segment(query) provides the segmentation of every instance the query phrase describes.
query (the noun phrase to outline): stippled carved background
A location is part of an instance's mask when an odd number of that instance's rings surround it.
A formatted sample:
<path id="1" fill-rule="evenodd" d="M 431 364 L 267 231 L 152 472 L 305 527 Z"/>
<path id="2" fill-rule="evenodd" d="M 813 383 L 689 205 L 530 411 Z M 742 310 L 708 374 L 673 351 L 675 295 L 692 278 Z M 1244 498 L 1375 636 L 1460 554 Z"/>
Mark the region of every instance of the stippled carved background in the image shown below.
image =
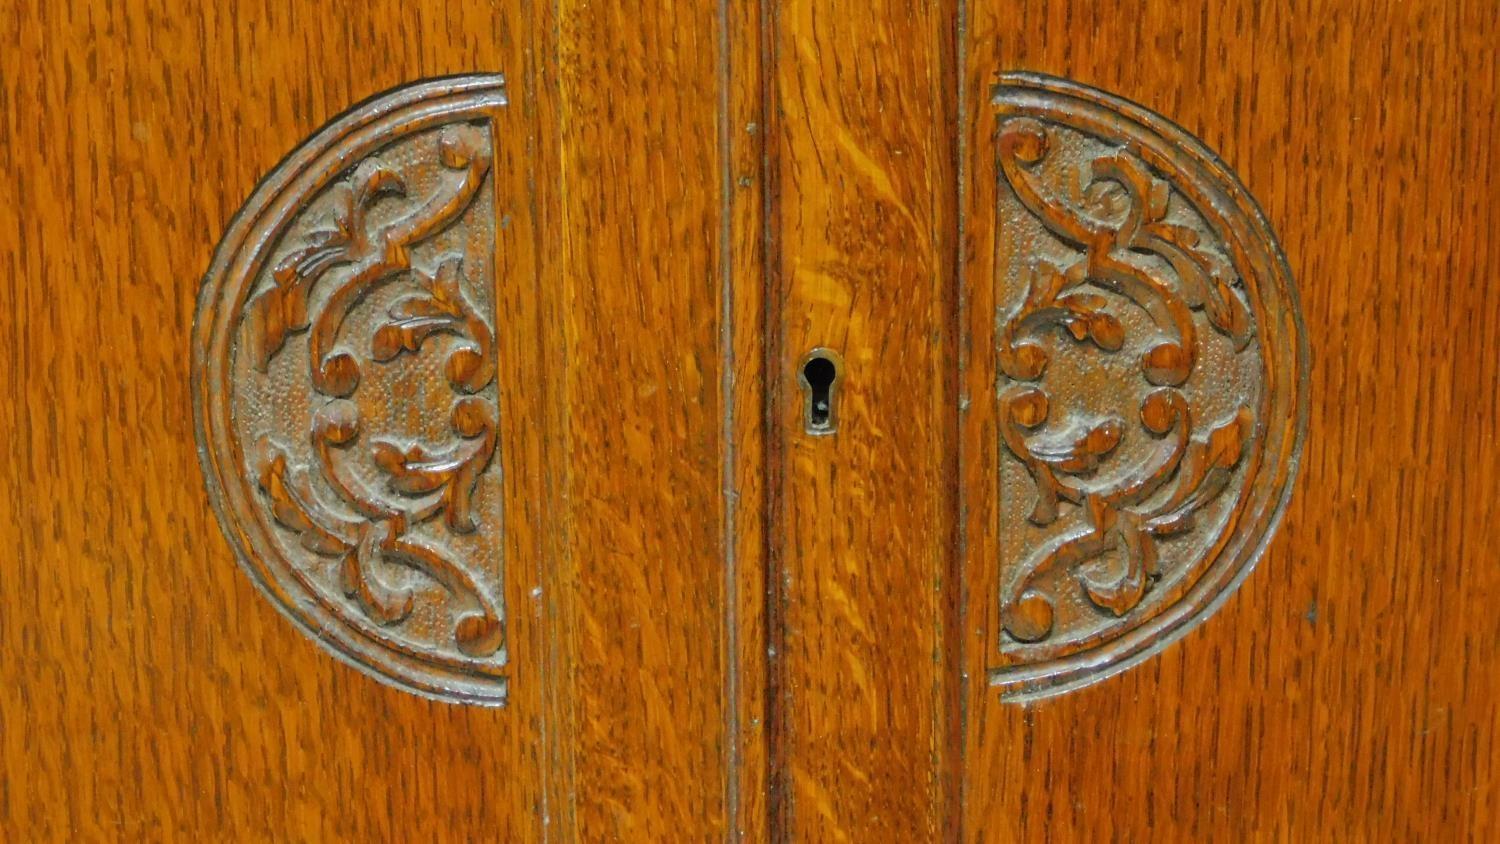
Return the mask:
<path id="1" fill-rule="evenodd" d="M 999 463 L 999 607 L 995 683 L 1029 692 L 1085 682 L 1140 658 L 1203 615 L 1248 570 L 1272 526 L 1285 494 L 1300 437 L 1298 392 L 1304 358 L 1293 296 L 1277 247 L 1250 200 L 1206 149 L 1164 120 L 1107 95 L 1058 80 L 1022 75 L 1008 78 L 995 93 L 996 258 L 996 423 L 1003 446 Z"/>
<path id="2" fill-rule="evenodd" d="M 364 668 L 424 693 L 478 702 L 502 702 L 506 689 L 501 496 L 493 299 L 495 222 L 490 110 L 504 103 L 502 85 L 495 77 L 473 77 L 405 88 L 340 119 L 281 166 L 247 205 L 221 249 L 202 296 L 199 331 L 210 331 L 199 402 L 211 439 L 205 458 L 225 522 L 252 574 L 284 609 L 339 653 Z"/>

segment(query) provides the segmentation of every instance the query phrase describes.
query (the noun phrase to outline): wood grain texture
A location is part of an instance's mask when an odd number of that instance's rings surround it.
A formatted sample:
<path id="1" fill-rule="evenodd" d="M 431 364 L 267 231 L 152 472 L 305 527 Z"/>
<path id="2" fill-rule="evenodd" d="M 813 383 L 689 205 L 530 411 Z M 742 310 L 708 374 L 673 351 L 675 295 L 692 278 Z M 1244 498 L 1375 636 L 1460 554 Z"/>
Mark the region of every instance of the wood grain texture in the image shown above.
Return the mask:
<path id="1" fill-rule="evenodd" d="M 15 553 L 0 571 L 6 602 L 0 663 L 0 829 L 7 839 L 614 839 L 723 837 L 742 798 L 754 810 L 755 776 L 730 781 L 730 740 L 745 724 L 744 757 L 755 758 L 757 714 L 728 704 L 730 649 L 761 647 L 729 638 L 724 610 L 733 576 L 761 606 L 755 541 L 739 548 L 743 569 L 725 570 L 734 485 L 757 483 L 735 455 L 757 459 L 758 412 L 732 418 L 724 410 L 742 395 L 758 408 L 757 387 L 728 378 L 727 351 L 758 359 L 759 288 L 730 302 L 729 267 L 758 258 L 759 196 L 752 188 L 737 206 L 731 152 L 753 187 L 759 142 L 729 142 L 727 114 L 758 113 L 758 101 L 723 89 L 728 43 L 750 43 L 737 76 L 755 92 L 754 40 L 728 34 L 731 18 L 710 7 L 665 6 L 641 15 L 584 3 L 513 3 L 499 9 L 380 3 L 359 8 L 253 3 L 216 11 L 191 6 L 24 4 L 3 13 L 0 170 L 9 189 L 0 217 L 7 306 L 5 386 L 5 499 L 18 508 L 0 538 Z M 495 124 L 496 310 L 507 315 L 496 342 L 500 384 L 527 385 L 503 395 L 505 472 L 508 631 L 514 687 L 504 710 L 435 704 L 374 682 L 310 646 L 236 571 L 194 468 L 187 354 L 195 289 L 227 219 L 264 173 L 327 119 L 365 97 L 426 76 L 505 70 L 513 104 Z M 729 319 L 749 327 L 723 340 Z"/>
<path id="2" fill-rule="evenodd" d="M 527 723 L 494 711 L 432 703 L 376 684 L 313 647 L 254 592 L 215 525 L 195 462 L 188 387 L 189 335 L 198 283 L 225 223 L 264 173 L 326 119 L 366 96 L 414 78 L 505 66 L 519 55 L 515 21 L 487 8 L 375 3 L 357 17 L 331 6 L 252 3 L 222 6 L 26 2 L 8 7 L 0 21 L 0 171 L 7 186 L 0 221 L 5 327 L 3 497 L 14 514 L 0 530 L 7 561 L 1 565 L 0 666 L 0 827 L 8 840 L 269 839 L 279 837 L 394 839 L 418 831 L 441 838 L 476 828 L 519 839 L 533 822 L 534 782 L 512 775 L 532 751 Z M 486 748 L 506 748 L 504 766 Z"/>
<path id="3" fill-rule="evenodd" d="M 768 613 L 767 450 L 768 338 L 766 220 L 767 127 L 764 121 L 762 8 L 759 3 L 721 2 L 721 90 L 724 122 L 720 141 L 725 151 L 726 234 L 721 259 L 727 286 L 725 325 L 730 329 L 723 342 L 728 437 L 726 532 L 732 540 L 726 559 L 726 636 L 731 669 L 726 674 L 725 697 L 732 702 L 726 747 L 729 825 L 727 839 L 741 841 L 768 840 L 771 808 L 768 703 L 770 691 Z"/>
<path id="4" fill-rule="evenodd" d="M 1500 513 L 1500 296 L 1490 271 L 1499 261 L 1500 15 L 1488 0 L 1207 2 L 1034 0 L 939 3 L 666 3 L 627 9 L 579 0 L 339 5 L 254 0 L 232 5 L 20 1 L 0 12 L 0 278 L 0 549 L 0 836 L 7 840 L 592 840 L 820 838 L 1014 840 L 1490 840 L 1500 836 L 1496 796 L 1500 573 L 1489 561 Z M 959 273 L 976 221 L 954 243 L 994 74 L 1017 69 L 1063 75 L 1145 104 L 1200 137 L 1239 175 L 1276 230 L 1298 284 L 1312 347 L 1311 423 L 1296 492 L 1270 553 L 1222 611 L 1157 658 L 1091 687 L 1026 706 L 1000 703 L 973 639 L 973 597 L 956 541 L 958 454 Z M 189 342 L 197 285 L 228 219 L 265 173 L 324 121 L 367 96 L 423 77 L 503 70 L 512 96 L 494 166 L 498 210 L 496 312 L 536 329 L 497 335 L 498 381 L 540 385 L 507 398 L 534 424 L 506 428 L 507 547 L 528 563 L 506 590 L 512 697 L 503 710 L 438 704 L 374 682 L 307 643 L 238 572 L 202 489 L 191 424 Z M 840 434 L 814 441 L 802 434 L 795 361 L 814 344 L 842 349 L 848 368 Z"/>
<path id="5" fill-rule="evenodd" d="M 737 794 L 729 776 L 738 715 L 728 691 L 732 641 L 728 634 L 730 489 L 735 477 L 725 335 L 734 316 L 728 271 L 732 232 L 722 81 L 725 20 L 714 5 L 677 1 L 639 9 L 567 0 L 550 12 L 535 46 L 543 58 L 540 86 L 554 85 L 539 134 L 538 166 L 552 185 L 540 214 L 547 377 L 557 383 L 549 459 L 558 550 L 557 615 L 550 623 L 559 640 L 556 668 L 564 678 L 553 690 L 566 782 L 551 820 L 563 839 L 636 840 L 724 837 Z"/>
<path id="6" fill-rule="evenodd" d="M 1312 349 L 1311 418 L 1297 489 L 1270 552 L 1225 608 L 1159 656 L 1103 683 L 1027 707 L 1008 706 L 974 682 L 981 655 L 969 651 L 968 730 L 985 735 L 966 758 L 964 833 L 968 840 L 1487 840 L 1496 837 L 1496 661 L 1500 627 L 1493 612 L 1500 576 L 1487 562 L 1497 523 L 1500 297 L 1487 269 L 1497 261 L 1495 193 L 1499 175 L 1496 42 L 1500 18 L 1489 2 L 1381 3 L 1349 2 L 1203 3 L 971 2 L 966 7 L 964 73 L 968 174 L 987 147 L 975 134 L 996 71 L 1031 70 L 1065 76 L 1123 95 L 1173 119 L 1220 154 L 1257 199 L 1279 237 L 1298 285 Z"/>
<path id="7" fill-rule="evenodd" d="M 955 529 L 951 483 L 954 431 L 952 305 L 956 217 L 953 163 L 954 92 L 949 88 L 954 10 L 943 2 L 832 7 L 816 2 L 776 3 L 769 18 L 770 246 L 770 519 L 771 575 L 773 836 L 778 840 L 933 840 L 948 835 L 956 789 L 957 667 L 949 661 L 956 609 L 949 579 Z M 796 378 L 805 354 L 821 346 L 842 357 L 833 436 L 809 436 L 804 427 L 805 398 Z"/>

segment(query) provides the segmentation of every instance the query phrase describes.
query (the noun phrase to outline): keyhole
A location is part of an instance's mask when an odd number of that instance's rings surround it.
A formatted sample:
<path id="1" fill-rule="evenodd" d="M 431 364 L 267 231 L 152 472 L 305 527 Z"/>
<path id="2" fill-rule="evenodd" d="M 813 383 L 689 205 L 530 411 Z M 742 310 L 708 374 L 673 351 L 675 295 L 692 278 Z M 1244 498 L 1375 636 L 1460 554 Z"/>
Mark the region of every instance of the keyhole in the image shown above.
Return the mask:
<path id="1" fill-rule="evenodd" d="M 837 426 L 835 407 L 836 389 L 841 376 L 839 359 L 836 353 L 831 350 L 820 348 L 812 350 L 804 359 L 798 379 L 806 394 L 806 402 L 804 418 L 806 432 L 813 435 L 824 435 L 834 433 Z"/>

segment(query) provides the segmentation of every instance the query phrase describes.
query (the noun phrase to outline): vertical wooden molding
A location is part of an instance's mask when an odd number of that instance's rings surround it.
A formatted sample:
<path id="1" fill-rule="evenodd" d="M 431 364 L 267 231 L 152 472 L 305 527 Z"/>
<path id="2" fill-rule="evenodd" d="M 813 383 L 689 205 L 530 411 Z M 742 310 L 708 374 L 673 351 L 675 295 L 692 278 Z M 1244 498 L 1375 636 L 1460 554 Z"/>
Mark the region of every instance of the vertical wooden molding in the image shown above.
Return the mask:
<path id="1" fill-rule="evenodd" d="M 539 556 L 535 572 L 535 586 L 528 595 L 537 630 L 538 683 L 536 709 L 542 743 L 540 804 L 533 809 L 542 821 L 542 840 L 575 841 L 579 836 L 577 768 L 578 730 L 573 688 L 577 662 L 576 564 L 573 558 L 572 512 L 567 503 L 570 463 L 567 445 L 570 420 L 562 380 L 547 374 L 565 372 L 569 362 L 567 333 L 562 329 L 566 304 L 559 292 L 564 289 L 566 265 L 559 257 L 556 238 L 564 223 L 561 201 L 564 190 L 562 171 L 566 150 L 560 57 L 561 0 L 527 0 L 525 39 L 531 48 L 518 51 L 524 61 L 527 83 L 517 102 L 527 121 L 532 203 L 523 219 L 530 224 L 535 256 L 533 307 L 539 316 L 533 377 L 548 385 L 541 407 L 540 477 L 544 478 L 544 496 L 537 516 L 550 524 L 543 534 L 544 555 Z"/>
<path id="2" fill-rule="evenodd" d="M 724 508 L 726 614 L 725 618 L 727 727 L 726 762 L 727 841 L 761 841 L 768 836 L 767 700 L 766 561 L 767 557 L 765 416 L 766 294 L 765 257 L 762 240 L 765 228 L 764 107 L 762 68 L 762 3 L 719 0 L 721 190 L 724 208 L 721 265 L 724 282 L 720 315 L 724 333 L 720 363 L 725 413 Z"/>
<path id="3" fill-rule="evenodd" d="M 756 255 L 747 246 L 758 227 L 757 193 L 740 188 L 741 175 L 754 181 L 754 145 L 737 140 L 731 122 L 753 106 L 742 87 L 757 80 L 754 45 L 738 51 L 745 11 L 725 5 L 680 3 L 632 10 L 576 0 L 558 0 L 543 78 L 554 80 L 556 216 L 548 222 L 550 325 L 555 334 L 549 354 L 565 357 L 550 369 L 559 392 L 557 506 L 567 514 L 561 627 L 567 637 L 557 693 L 572 733 L 569 791 L 557 799 L 572 802 L 572 830 L 562 838 L 643 840 L 732 837 L 738 828 L 759 829 L 745 759 L 757 759 L 758 696 L 739 676 L 759 637 L 755 610 L 762 589 L 757 537 L 757 417 L 755 379 L 737 375 L 738 360 L 758 358 Z"/>
<path id="4" fill-rule="evenodd" d="M 954 285 L 956 216 L 954 5 L 943 2 L 833 10 L 809 1 L 774 5 L 766 27 L 770 212 L 767 233 L 770 293 L 768 357 L 771 584 L 770 588 L 773 835 L 775 840 L 845 836 L 858 840 L 932 840 L 956 835 L 958 675 L 952 670 L 957 603 L 951 581 L 955 538 Z M 842 357 L 837 434 L 807 436 L 795 368 L 806 352 L 821 346 Z"/>

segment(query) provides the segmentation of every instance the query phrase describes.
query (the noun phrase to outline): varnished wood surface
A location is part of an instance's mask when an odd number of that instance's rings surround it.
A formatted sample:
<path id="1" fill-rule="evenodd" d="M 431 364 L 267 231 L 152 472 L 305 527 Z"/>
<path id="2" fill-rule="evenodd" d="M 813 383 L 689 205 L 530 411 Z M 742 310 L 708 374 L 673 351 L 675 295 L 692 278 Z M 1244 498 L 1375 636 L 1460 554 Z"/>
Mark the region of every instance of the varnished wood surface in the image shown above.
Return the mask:
<path id="1" fill-rule="evenodd" d="M 724 404 L 721 339 L 725 223 L 719 119 L 719 42 L 715 7 L 690 2 L 658 4 L 642 11 L 565 1 L 555 11 L 559 43 L 543 65 L 556 73 L 555 125 L 539 127 L 538 141 L 556 148 L 538 159 L 555 164 L 557 192 L 541 219 L 540 250 L 561 249 L 560 258 L 543 278 L 550 309 L 542 342 L 551 363 L 543 379 L 559 382 L 549 467 L 556 509 L 544 515 L 564 546 L 557 560 L 568 573 L 554 588 L 570 606 L 549 625 L 562 638 L 565 680 L 555 689 L 569 741 L 569 783 L 558 797 L 560 833 L 589 839 L 646 840 L 723 835 L 728 785 L 725 602 Z M 587 795 L 567 819 L 569 794 Z"/>
<path id="2" fill-rule="evenodd" d="M 1111 3 L 1053 2 L 986 3 L 970 0 L 963 63 L 971 175 L 984 140 L 973 136 L 996 69 L 1025 69 L 1063 75 L 1143 103 L 1200 137 L 1239 175 L 1278 234 L 1300 292 L 1311 346 L 1311 417 L 1300 477 L 1278 535 L 1255 572 L 1219 612 L 1153 660 L 1089 688 L 1022 708 L 1002 703 L 979 683 L 984 655 L 967 652 L 969 749 L 966 764 L 964 834 L 970 840 L 1489 840 L 1497 835 L 1496 788 L 1500 623 L 1493 612 L 1500 576 L 1487 561 L 1500 518 L 1494 492 L 1500 485 L 1500 351 L 1500 291 L 1491 278 L 1500 221 L 1492 201 L 1500 177 L 1497 41 L 1500 13 L 1488 2 Z"/>
<path id="3" fill-rule="evenodd" d="M 950 494 L 953 404 L 945 351 L 950 347 L 954 219 L 951 92 L 943 68 L 950 59 L 952 11 L 941 4 L 875 4 L 855 13 L 833 13 L 819 2 L 778 3 L 769 19 L 770 201 L 771 299 L 771 507 L 771 824 L 776 840 L 937 840 L 953 818 L 956 704 L 950 572 L 954 527 Z M 805 396 L 796 379 L 803 355 L 820 346 L 835 350 L 843 360 L 832 436 L 808 436 L 803 427 Z"/>
<path id="4" fill-rule="evenodd" d="M 377 4 L 356 18 L 333 6 L 27 3 L 9 6 L 0 25 L 0 142 L 5 320 L 3 497 L 11 515 L 2 529 L 0 642 L 0 827 L 8 840 L 268 839 L 282 837 L 386 839 L 487 828 L 506 838 L 528 823 L 535 790 L 480 748 L 502 747 L 519 758 L 525 724 L 493 711 L 432 703 L 376 684 L 313 647 L 263 600 L 239 571 L 209 509 L 195 455 L 188 387 L 189 337 L 198 282 L 227 220 L 263 174 L 323 121 L 370 94 L 420 76 L 499 67 L 518 57 L 516 19 L 482 8 Z"/>
<path id="5" fill-rule="evenodd" d="M 726 616 L 729 479 L 754 480 L 729 465 L 722 321 L 760 318 L 726 306 L 729 236 L 749 254 L 754 216 L 731 226 L 721 79 L 729 19 L 710 7 L 682 3 L 631 14 L 594 5 L 514 3 L 496 10 L 399 3 L 353 8 L 261 3 L 225 8 L 26 4 L 5 12 L 3 175 L 7 322 L 5 499 L 17 508 L 4 529 L 3 695 L 0 699 L 0 825 L 7 839 L 57 839 L 638 840 L 722 837 L 745 778 L 731 782 Z M 376 683 L 305 642 L 236 571 L 195 467 L 187 357 L 195 290 L 227 219 L 266 171 L 327 120 L 363 98 L 418 78 L 473 71 L 505 71 L 516 94 L 496 125 L 497 302 L 507 328 L 498 339 L 505 425 L 507 596 L 513 692 L 504 710 L 437 704 Z M 740 452 L 754 458 L 758 426 L 741 422 Z M 746 589 L 762 590 L 749 544 Z M 735 341 L 755 358 L 757 331 Z"/>
<path id="6" fill-rule="evenodd" d="M 808 840 L 891 830 L 972 840 L 1485 840 L 1494 839 L 1500 575 L 1490 563 L 1500 484 L 1500 294 L 1495 285 L 1500 16 L 1489 2 L 1100 3 L 1029 0 L 873 13 L 866 4 L 659 4 L 629 11 L 591 2 L 428 5 L 26 3 L 0 13 L 0 411 L 0 548 L 0 831 L 7 840 L 521 839 L 692 840 L 798 832 Z M 1261 566 L 1217 615 L 1154 660 L 1090 688 L 1023 707 L 1001 703 L 984 682 L 984 654 L 941 650 L 964 587 L 946 503 L 958 460 L 946 378 L 960 351 L 951 309 L 964 245 L 940 240 L 983 146 L 974 135 L 994 72 L 1019 68 L 1067 76 L 1137 100 L 1197 134 L 1238 173 L 1278 233 L 1300 291 L 1313 352 L 1310 432 L 1292 505 Z M 188 346 L 197 283 L 227 220 L 265 172 L 327 119 L 368 95 L 424 76 L 505 71 L 516 121 L 495 162 L 516 202 L 497 247 L 517 283 L 496 295 L 534 335 L 501 337 L 502 377 L 545 385 L 516 399 L 537 421 L 508 433 L 507 498 L 534 502 L 506 542 L 541 566 L 506 593 L 515 654 L 512 704 L 502 711 L 435 703 L 377 684 L 303 640 L 238 573 L 203 492 L 191 428 Z M 814 297 L 796 270 L 858 259 L 865 278 L 906 278 L 897 308 L 879 288 L 841 313 L 901 315 L 900 324 L 847 326 L 875 366 L 851 419 L 886 426 L 879 441 L 808 445 L 793 431 L 794 363 L 830 317 L 767 311 L 758 293 L 763 269 L 775 297 Z M 859 507 L 897 522 L 824 524 L 810 498 L 819 477 Z M 827 645 L 761 661 L 778 617 Z M 816 449 L 844 460 L 835 482 Z M 804 775 L 777 783 L 776 760 Z M 856 581 L 839 565 L 865 557 Z"/>

